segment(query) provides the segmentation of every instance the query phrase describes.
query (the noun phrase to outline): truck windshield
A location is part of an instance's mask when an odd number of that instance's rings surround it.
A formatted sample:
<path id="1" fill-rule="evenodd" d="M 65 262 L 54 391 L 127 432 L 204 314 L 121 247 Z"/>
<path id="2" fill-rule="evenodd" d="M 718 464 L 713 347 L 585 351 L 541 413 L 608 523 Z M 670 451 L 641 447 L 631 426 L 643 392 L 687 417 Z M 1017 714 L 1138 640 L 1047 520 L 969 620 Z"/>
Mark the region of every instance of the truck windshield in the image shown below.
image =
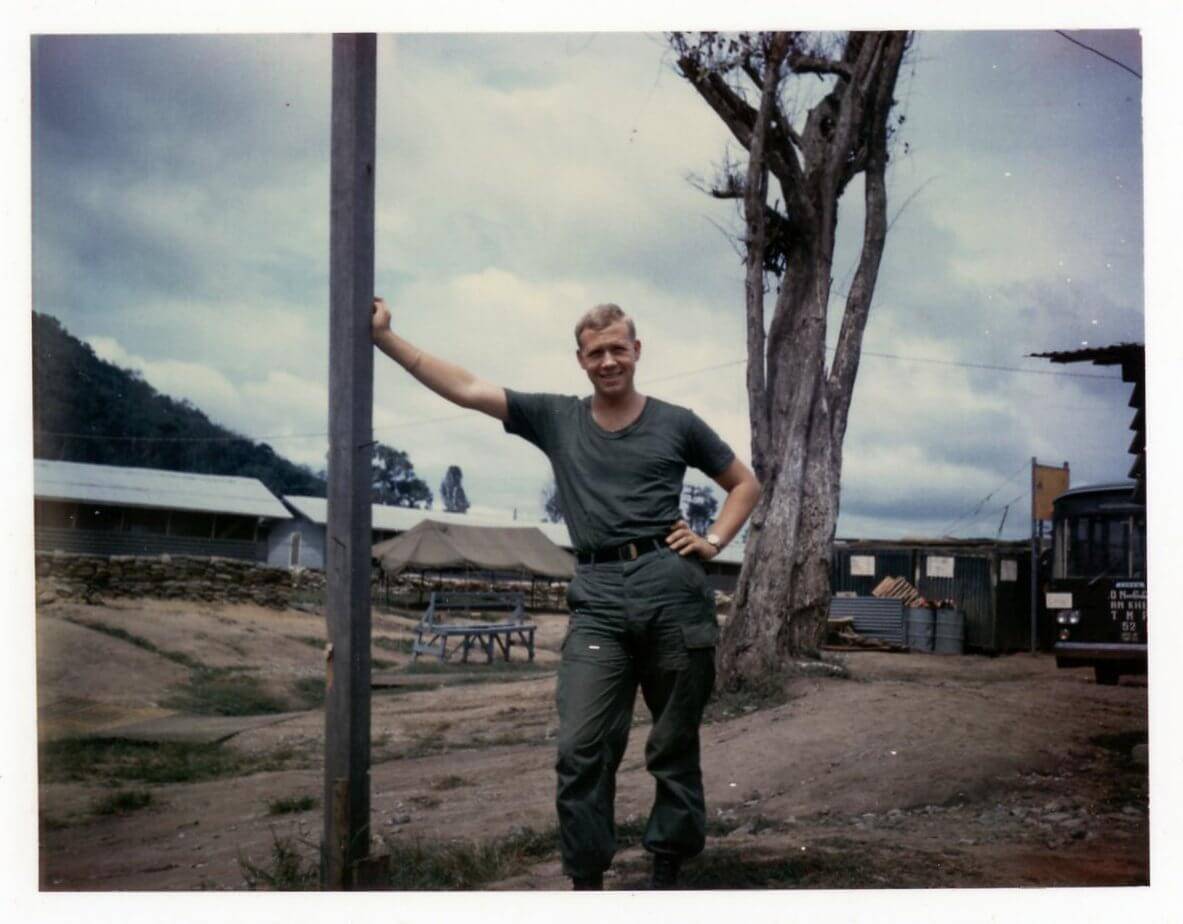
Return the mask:
<path id="1" fill-rule="evenodd" d="M 1055 534 L 1058 547 L 1055 562 L 1059 577 L 1078 578 L 1093 578 L 1101 576 L 1112 576 L 1118 578 L 1145 578 L 1145 520 L 1144 513 L 1132 516 L 1094 515 L 1067 517 L 1061 520 Z"/>

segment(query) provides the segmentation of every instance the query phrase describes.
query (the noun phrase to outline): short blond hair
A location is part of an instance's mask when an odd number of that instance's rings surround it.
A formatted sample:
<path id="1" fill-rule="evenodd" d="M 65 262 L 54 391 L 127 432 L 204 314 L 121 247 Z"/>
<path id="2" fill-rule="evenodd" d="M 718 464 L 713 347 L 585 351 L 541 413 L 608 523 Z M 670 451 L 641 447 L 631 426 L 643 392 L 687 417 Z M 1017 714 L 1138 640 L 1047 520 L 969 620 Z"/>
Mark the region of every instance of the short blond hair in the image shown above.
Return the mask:
<path id="1" fill-rule="evenodd" d="M 604 303 L 591 308 L 579 319 L 574 330 L 578 349 L 582 349 L 580 337 L 585 328 L 600 331 L 614 323 L 621 321 L 627 322 L 629 335 L 632 340 L 636 340 L 636 332 L 633 320 L 617 305 L 613 303 Z"/>

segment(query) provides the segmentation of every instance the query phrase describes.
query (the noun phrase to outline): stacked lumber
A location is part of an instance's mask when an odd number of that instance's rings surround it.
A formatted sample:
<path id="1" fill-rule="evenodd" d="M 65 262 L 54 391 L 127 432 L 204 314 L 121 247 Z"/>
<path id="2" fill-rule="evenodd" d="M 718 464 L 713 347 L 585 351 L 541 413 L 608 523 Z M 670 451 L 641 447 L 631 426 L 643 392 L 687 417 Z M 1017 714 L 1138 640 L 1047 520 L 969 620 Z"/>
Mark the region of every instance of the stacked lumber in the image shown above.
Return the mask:
<path id="1" fill-rule="evenodd" d="M 949 598 L 938 600 L 930 600 L 922 596 L 916 588 L 905 579 L 889 576 L 883 579 L 871 592 L 875 597 L 900 599 L 905 607 L 912 608 L 928 607 L 933 609 L 956 608 L 957 604 L 956 600 Z"/>
<path id="2" fill-rule="evenodd" d="M 904 578 L 889 576 L 883 579 L 872 591 L 872 596 L 884 598 L 892 598 L 902 600 L 905 607 L 913 608 L 927 606 L 927 602 L 917 589 Z"/>

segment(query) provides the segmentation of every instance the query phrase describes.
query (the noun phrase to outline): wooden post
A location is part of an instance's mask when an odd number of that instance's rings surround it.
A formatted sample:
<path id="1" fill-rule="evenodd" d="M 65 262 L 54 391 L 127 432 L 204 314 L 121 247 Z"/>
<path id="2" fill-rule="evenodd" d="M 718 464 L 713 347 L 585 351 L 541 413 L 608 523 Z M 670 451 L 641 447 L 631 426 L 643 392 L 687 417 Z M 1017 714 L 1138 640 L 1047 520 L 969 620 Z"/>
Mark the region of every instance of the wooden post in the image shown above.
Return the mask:
<path id="1" fill-rule="evenodd" d="M 374 285 L 374 195 L 376 40 L 374 35 L 333 35 L 330 220 L 330 347 L 328 509 L 326 536 L 327 620 L 325 729 L 324 832 L 322 847 L 322 886 L 327 889 L 351 888 L 354 868 L 369 852 L 370 673 L 370 637 L 371 477 L 373 362 L 370 316 Z"/>
<path id="2" fill-rule="evenodd" d="M 1037 461 L 1035 456 L 1031 458 L 1031 537 L 1030 572 L 1030 653 L 1034 655 L 1037 651 L 1038 605 L 1038 536 L 1039 522 L 1036 517 L 1036 481 Z"/>

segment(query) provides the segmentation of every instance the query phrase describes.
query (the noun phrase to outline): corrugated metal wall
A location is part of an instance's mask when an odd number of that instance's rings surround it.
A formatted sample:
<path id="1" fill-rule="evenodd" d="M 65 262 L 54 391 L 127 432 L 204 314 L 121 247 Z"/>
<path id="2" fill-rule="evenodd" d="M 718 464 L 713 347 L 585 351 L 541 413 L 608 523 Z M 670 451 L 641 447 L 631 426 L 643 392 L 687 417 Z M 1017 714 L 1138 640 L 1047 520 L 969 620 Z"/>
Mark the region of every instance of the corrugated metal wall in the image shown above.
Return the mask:
<path id="1" fill-rule="evenodd" d="M 223 540 L 120 531 L 101 531 L 48 527 L 38 527 L 34 533 L 35 550 L 39 552 L 51 552 L 58 550 L 68 553 L 99 555 L 158 555 L 162 553 L 179 555 L 212 556 L 262 562 L 266 560 L 267 543 L 238 540 Z"/>
<path id="2" fill-rule="evenodd" d="M 901 577 L 913 581 L 913 553 L 911 549 L 889 548 L 878 548 L 872 549 L 835 546 L 831 559 L 831 586 L 833 592 L 854 592 L 865 596 L 870 595 L 875 586 L 886 577 Z M 851 556 L 873 556 L 875 560 L 875 576 L 850 575 Z"/>
<path id="3" fill-rule="evenodd" d="M 829 612 L 830 618 L 852 618 L 854 630 L 859 634 L 888 641 L 901 646 L 905 643 L 905 635 L 902 602 L 898 599 L 861 596 L 852 598 L 836 597 L 832 598 Z"/>
<path id="4" fill-rule="evenodd" d="M 918 588 L 923 596 L 930 601 L 949 599 L 956 601 L 956 607 L 965 613 L 965 642 L 967 647 L 993 651 L 997 650 L 995 639 L 994 590 L 992 582 L 992 558 L 961 554 L 952 554 L 947 549 L 920 554 L 921 575 Z M 931 557 L 953 558 L 954 574 L 953 578 L 928 576 L 927 559 Z"/>

